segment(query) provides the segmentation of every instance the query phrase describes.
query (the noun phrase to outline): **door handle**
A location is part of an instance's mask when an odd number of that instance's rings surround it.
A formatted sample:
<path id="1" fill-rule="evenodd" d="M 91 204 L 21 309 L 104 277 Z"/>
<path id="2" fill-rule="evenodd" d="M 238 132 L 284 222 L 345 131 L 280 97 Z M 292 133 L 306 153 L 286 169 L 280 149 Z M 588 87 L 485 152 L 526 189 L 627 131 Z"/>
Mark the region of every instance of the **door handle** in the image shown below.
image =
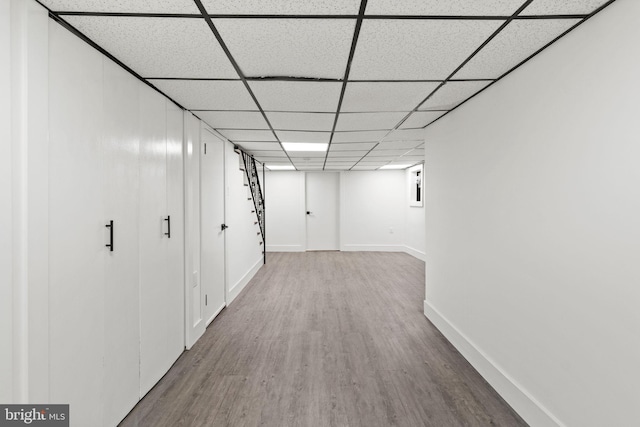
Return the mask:
<path id="1" fill-rule="evenodd" d="M 229 229 L 229 226 L 225 224 L 221 224 L 221 231 L 223 231 L 227 229 L 228 227 Z"/>
<path id="2" fill-rule="evenodd" d="M 313 213 L 310 211 L 306 211 L 307 216 L 308 215 L 311 215 Z"/>
<path id="3" fill-rule="evenodd" d="M 104 246 L 111 248 L 109 249 L 110 253 L 114 251 L 114 221 L 110 219 L 109 224 L 104 225 L 106 226 L 104 227 L 109 228 L 109 232 L 110 236 L 109 239 L 109 243 Z"/>
<path id="4" fill-rule="evenodd" d="M 166 221 L 167 221 L 167 232 L 163 234 L 165 235 L 169 238 L 171 238 L 170 216 L 166 216 L 168 217 L 163 220 Z"/>

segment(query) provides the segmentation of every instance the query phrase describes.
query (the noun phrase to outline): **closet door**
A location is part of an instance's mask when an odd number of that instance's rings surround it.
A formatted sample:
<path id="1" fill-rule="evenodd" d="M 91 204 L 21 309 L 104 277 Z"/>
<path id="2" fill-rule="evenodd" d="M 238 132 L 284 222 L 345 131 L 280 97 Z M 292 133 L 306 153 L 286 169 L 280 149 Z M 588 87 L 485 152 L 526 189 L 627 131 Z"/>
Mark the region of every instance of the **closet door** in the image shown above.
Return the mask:
<path id="1" fill-rule="evenodd" d="M 87 426 L 99 424 L 102 419 L 103 396 L 104 314 L 103 298 L 105 261 L 114 255 L 107 247 L 109 232 L 105 225 L 111 218 L 104 216 L 103 191 L 102 125 L 103 93 L 102 89 L 103 69 L 102 56 L 52 20 L 50 26 L 49 141 L 50 145 L 49 182 L 49 287 L 49 340 L 50 402 L 70 404 L 73 426 Z M 119 238 L 119 222 L 115 222 L 115 237 Z"/>
<path id="2" fill-rule="evenodd" d="M 140 320 L 139 316 L 138 227 L 138 160 L 139 156 L 138 121 L 138 81 L 117 65 L 104 58 L 104 102 L 103 137 L 105 170 L 104 191 L 106 217 L 115 221 L 114 250 L 106 257 L 105 272 L 104 302 L 105 323 L 104 330 L 104 426 L 116 426 L 136 404 L 139 396 L 139 358 Z"/>
<path id="3" fill-rule="evenodd" d="M 221 226 L 225 221 L 224 142 L 204 128 L 202 132 L 201 163 L 200 173 L 201 203 L 201 273 L 203 312 L 208 325 L 214 318 L 226 306 L 225 297 L 225 232 Z"/>
<path id="4" fill-rule="evenodd" d="M 168 242 L 167 267 L 168 292 L 167 296 L 168 340 L 169 358 L 174 362 L 185 349 L 185 338 L 184 267 L 184 201 L 183 168 L 183 111 L 171 102 L 167 102 L 167 212 L 171 219 L 171 233 Z"/>
<path id="5" fill-rule="evenodd" d="M 147 87 L 140 87 L 140 195 L 139 199 L 140 243 L 140 323 L 141 327 L 140 346 L 140 397 L 144 396 L 166 372 L 173 362 L 170 355 L 167 333 L 171 316 L 167 301 L 169 297 L 167 256 L 168 252 L 168 228 L 167 195 L 166 106 L 165 99 L 159 94 Z"/>

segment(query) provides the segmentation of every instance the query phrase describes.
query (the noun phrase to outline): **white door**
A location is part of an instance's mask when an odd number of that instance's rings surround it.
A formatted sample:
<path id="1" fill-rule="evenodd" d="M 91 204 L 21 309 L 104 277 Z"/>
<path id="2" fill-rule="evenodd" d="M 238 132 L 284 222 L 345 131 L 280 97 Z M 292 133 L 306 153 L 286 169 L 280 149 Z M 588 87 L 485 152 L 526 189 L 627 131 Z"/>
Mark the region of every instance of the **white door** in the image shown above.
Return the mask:
<path id="1" fill-rule="evenodd" d="M 111 61 L 104 60 L 104 86 L 103 117 L 103 145 L 105 169 L 104 189 L 105 205 L 105 218 L 114 221 L 114 251 L 108 253 L 105 264 L 104 311 L 105 315 L 104 332 L 104 425 L 117 425 L 136 404 L 139 396 L 139 342 L 140 338 L 138 258 L 139 254 L 138 177 L 139 144 L 138 133 L 138 92 L 139 82 L 128 73 Z"/>
<path id="2" fill-rule="evenodd" d="M 208 325 L 226 305 L 225 298 L 225 233 L 222 226 L 225 222 L 224 167 L 224 142 L 204 128 L 202 132 L 201 172 L 201 273 L 203 312 Z"/>
<path id="3" fill-rule="evenodd" d="M 104 353 L 104 272 L 105 260 L 112 255 L 107 247 L 110 231 L 104 226 L 111 218 L 105 217 L 103 194 L 102 107 L 103 61 L 99 52 L 86 48 L 84 42 L 53 22 L 50 27 L 49 144 L 49 326 L 49 401 L 71 404 L 74 426 L 100 425 L 103 418 L 102 392 L 104 379 L 103 361 Z M 115 222 L 115 249 L 117 250 L 120 222 Z"/>
<path id="4" fill-rule="evenodd" d="M 306 218 L 307 240 L 307 250 L 339 250 L 339 200 L 338 196 L 339 192 L 339 173 L 335 172 L 306 172 Z"/>
<path id="5" fill-rule="evenodd" d="M 140 397 L 144 396 L 163 375 L 173 363 L 169 355 L 167 333 L 169 325 L 168 320 L 170 304 L 168 300 L 170 292 L 167 279 L 168 269 L 167 263 L 168 245 L 168 225 L 166 177 L 166 106 L 160 94 L 144 86 L 140 91 L 140 196 L 139 200 L 140 226 L 140 324 L 141 328 L 140 345 Z"/>
<path id="6" fill-rule="evenodd" d="M 168 327 L 167 333 L 169 358 L 175 361 L 185 349 L 185 309 L 184 300 L 185 296 L 184 275 L 184 188 L 183 165 L 183 147 L 184 115 L 182 110 L 171 102 L 167 102 L 167 141 L 167 215 L 171 221 L 164 226 L 170 226 L 170 231 L 167 242 L 168 246 L 167 264 L 168 272 L 167 276 L 168 286 L 167 304 L 169 304 L 166 312 Z"/>

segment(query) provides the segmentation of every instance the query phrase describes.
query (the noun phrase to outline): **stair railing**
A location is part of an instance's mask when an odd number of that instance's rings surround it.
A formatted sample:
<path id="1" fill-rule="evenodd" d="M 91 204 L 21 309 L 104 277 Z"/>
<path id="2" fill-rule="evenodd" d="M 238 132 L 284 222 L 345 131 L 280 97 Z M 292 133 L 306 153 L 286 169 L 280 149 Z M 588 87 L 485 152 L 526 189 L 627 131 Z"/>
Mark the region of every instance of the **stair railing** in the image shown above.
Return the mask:
<path id="1" fill-rule="evenodd" d="M 255 212 L 260 231 L 259 234 L 263 240 L 259 243 L 263 246 L 263 255 L 265 265 L 266 263 L 266 243 L 265 200 L 263 190 L 261 185 L 260 178 L 255 158 L 251 155 L 236 147 L 236 152 L 238 152 L 241 157 L 241 164 L 244 168 L 245 176 L 245 186 L 249 187 L 251 198 L 254 204 Z M 262 181 L 264 186 L 264 168 L 263 166 L 262 175 Z"/>

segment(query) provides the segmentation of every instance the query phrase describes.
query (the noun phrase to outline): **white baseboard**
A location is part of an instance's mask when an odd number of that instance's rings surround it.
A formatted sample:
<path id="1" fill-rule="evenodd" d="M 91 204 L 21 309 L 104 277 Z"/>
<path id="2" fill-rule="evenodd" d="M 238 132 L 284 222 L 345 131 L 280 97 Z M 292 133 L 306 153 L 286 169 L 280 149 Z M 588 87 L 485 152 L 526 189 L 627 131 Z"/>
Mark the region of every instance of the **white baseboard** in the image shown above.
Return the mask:
<path id="1" fill-rule="evenodd" d="M 426 262 L 426 253 L 413 248 L 408 246 L 404 246 L 404 252 L 418 259 Z"/>
<path id="2" fill-rule="evenodd" d="M 267 245 L 266 247 L 266 251 L 269 252 L 304 252 L 306 248 L 302 245 Z"/>
<path id="3" fill-rule="evenodd" d="M 344 244 L 341 249 L 343 251 L 364 251 L 387 252 L 404 252 L 405 247 L 401 245 L 381 245 L 359 244 Z"/>
<path id="4" fill-rule="evenodd" d="M 490 357 L 480 349 L 452 324 L 436 309 L 425 300 L 424 305 L 424 314 L 480 374 L 501 396 L 529 425 L 539 427 L 564 427 L 566 426 L 545 408 L 519 384 L 492 361 Z"/>
<path id="5" fill-rule="evenodd" d="M 341 247 L 341 251 L 365 251 L 388 252 L 404 252 L 420 260 L 425 261 L 426 259 L 426 254 L 423 252 L 410 247 L 405 245 L 382 245 L 360 244 L 346 244 Z"/>
<path id="6" fill-rule="evenodd" d="M 220 308 L 215 311 L 212 316 L 208 319 L 206 323 L 206 327 L 208 327 L 210 324 L 217 316 L 226 306 L 226 304 L 222 304 Z"/>
<path id="7" fill-rule="evenodd" d="M 228 296 L 227 307 L 235 299 L 249 282 L 263 265 L 263 258 L 261 257 L 251 269 L 236 283 L 229 289 Z"/>

